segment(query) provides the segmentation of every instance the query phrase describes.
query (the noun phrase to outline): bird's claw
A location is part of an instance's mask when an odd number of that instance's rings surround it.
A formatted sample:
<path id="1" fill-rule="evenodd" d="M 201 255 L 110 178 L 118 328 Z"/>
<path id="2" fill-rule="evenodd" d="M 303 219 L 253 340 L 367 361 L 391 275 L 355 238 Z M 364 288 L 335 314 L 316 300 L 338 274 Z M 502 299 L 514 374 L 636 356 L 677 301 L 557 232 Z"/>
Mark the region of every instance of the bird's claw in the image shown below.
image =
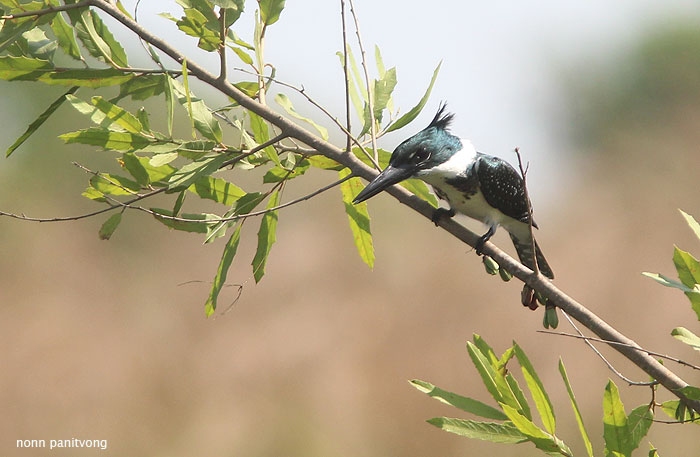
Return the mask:
<path id="1" fill-rule="evenodd" d="M 440 221 L 444 218 L 450 218 L 454 217 L 456 213 L 454 209 L 438 208 L 434 210 L 431 220 L 437 227 Z"/>

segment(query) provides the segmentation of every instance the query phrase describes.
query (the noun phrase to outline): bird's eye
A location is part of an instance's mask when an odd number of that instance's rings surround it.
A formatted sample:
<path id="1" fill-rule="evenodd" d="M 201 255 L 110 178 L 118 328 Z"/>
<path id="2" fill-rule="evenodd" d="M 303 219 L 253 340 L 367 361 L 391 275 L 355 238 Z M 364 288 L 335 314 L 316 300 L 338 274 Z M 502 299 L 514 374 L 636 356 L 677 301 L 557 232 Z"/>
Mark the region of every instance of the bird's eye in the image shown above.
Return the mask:
<path id="1" fill-rule="evenodd" d="M 416 151 L 412 159 L 413 163 L 420 163 L 424 162 L 430 158 L 430 152 L 425 149 L 421 148 Z"/>

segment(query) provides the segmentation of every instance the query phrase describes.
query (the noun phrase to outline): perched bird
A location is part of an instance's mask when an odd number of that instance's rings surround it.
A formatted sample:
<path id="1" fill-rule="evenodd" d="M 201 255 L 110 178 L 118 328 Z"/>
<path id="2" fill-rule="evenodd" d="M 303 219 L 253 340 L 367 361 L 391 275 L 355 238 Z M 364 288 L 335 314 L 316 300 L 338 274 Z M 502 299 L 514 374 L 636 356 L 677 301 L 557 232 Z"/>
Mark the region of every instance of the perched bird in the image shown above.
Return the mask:
<path id="1" fill-rule="evenodd" d="M 357 204 L 370 198 L 390 186 L 409 178 L 419 178 L 432 186 L 437 196 L 448 202 L 450 209 L 439 208 L 435 212 L 432 220 L 436 223 L 443 217 L 452 217 L 458 212 L 480 221 L 488 226 L 488 230 L 479 240 L 476 249 L 479 255 L 484 243 L 495 233 L 499 224 L 509 232 L 521 263 L 534 270 L 532 247 L 529 224 L 530 218 L 523 179 L 519 173 L 507 162 L 499 158 L 477 152 L 472 144 L 450 133 L 449 128 L 455 114 L 446 113 L 446 105 L 442 104 L 429 126 L 401 143 L 393 152 L 388 166 L 358 194 L 353 203 Z M 555 277 L 536 242 L 534 246 L 540 272 L 549 278 Z"/>

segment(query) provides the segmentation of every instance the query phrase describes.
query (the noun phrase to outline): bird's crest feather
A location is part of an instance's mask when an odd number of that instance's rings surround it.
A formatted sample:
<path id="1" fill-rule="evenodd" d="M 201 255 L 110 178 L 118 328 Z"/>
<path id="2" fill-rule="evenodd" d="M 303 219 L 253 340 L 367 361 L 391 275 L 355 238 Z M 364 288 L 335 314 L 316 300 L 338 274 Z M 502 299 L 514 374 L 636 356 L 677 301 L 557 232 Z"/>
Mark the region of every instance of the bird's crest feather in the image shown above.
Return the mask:
<path id="1" fill-rule="evenodd" d="M 448 130 L 452 121 L 454 117 L 454 113 L 445 113 L 447 107 L 446 103 L 442 102 L 435 116 L 427 128 L 434 127 L 443 130 Z"/>

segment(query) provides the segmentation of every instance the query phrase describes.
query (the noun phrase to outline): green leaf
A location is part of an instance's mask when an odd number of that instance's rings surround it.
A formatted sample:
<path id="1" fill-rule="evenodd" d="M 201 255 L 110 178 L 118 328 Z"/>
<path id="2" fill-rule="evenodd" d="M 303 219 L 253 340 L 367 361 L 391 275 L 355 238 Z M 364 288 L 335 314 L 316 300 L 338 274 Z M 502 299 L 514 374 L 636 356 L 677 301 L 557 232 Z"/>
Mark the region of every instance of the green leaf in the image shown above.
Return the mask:
<path id="1" fill-rule="evenodd" d="M 554 435 L 556 431 L 556 421 L 552 405 L 547 393 L 540 379 L 531 363 L 522 349 L 519 345 L 514 344 L 514 351 L 522 370 L 525 379 L 543 424 L 548 433 Z"/>
<path id="2" fill-rule="evenodd" d="M 520 413 L 520 412 L 508 405 L 502 404 L 503 411 L 509 418 L 515 427 L 533 443 L 539 449 L 551 454 L 560 454 L 566 456 L 571 456 L 573 455 L 567 445 L 557 438 L 536 426 L 531 420 Z"/>
<path id="3" fill-rule="evenodd" d="M 428 420 L 427 422 L 445 431 L 470 438 L 498 443 L 513 444 L 521 443 L 527 441 L 527 437 L 522 434 L 511 422 L 501 423 L 482 422 L 463 419 L 458 419 L 442 417 Z"/>
<path id="4" fill-rule="evenodd" d="M 461 410 L 484 418 L 498 420 L 506 420 L 507 416 L 497 409 L 477 400 L 459 395 L 439 388 L 430 383 L 418 380 L 409 381 L 415 388 L 431 397 L 436 399 L 441 402 L 457 408 Z"/>
<path id="5" fill-rule="evenodd" d="M 211 316 L 216 309 L 218 298 L 221 290 L 225 284 L 228 271 L 236 254 L 240 239 L 240 235 L 242 226 L 241 222 L 237 227 L 225 246 L 209 296 L 205 304 L 205 312 L 207 317 Z"/>
<path id="6" fill-rule="evenodd" d="M 276 240 L 276 231 L 278 220 L 278 210 L 268 211 L 263 217 L 258 233 L 258 241 L 256 253 L 252 262 L 254 278 L 257 284 L 261 280 L 265 273 L 266 262 L 272 247 Z M 281 193 L 277 190 L 271 194 L 266 209 L 269 210 L 279 205 L 281 197 Z"/>
<path id="7" fill-rule="evenodd" d="M 34 133 L 40 128 L 43 124 L 66 100 L 66 96 L 70 95 L 76 92 L 79 88 L 75 86 L 68 90 L 65 94 L 63 94 L 57 99 L 42 113 L 31 123 L 25 131 L 6 151 L 6 157 L 8 157 L 17 149 Z"/>
<path id="8" fill-rule="evenodd" d="M 680 341 L 690 346 L 694 349 L 700 351 L 700 337 L 699 337 L 689 330 L 683 327 L 677 327 L 672 330 L 671 335 Z"/>
<path id="9" fill-rule="evenodd" d="M 693 424 L 700 425 L 700 421 L 693 421 L 694 415 L 692 409 L 684 407 L 686 406 L 678 400 L 669 400 L 661 404 L 661 408 L 663 412 L 669 416 L 670 418 L 684 422 L 692 421 Z"/>
<path id="10" fill-rule="evenodd" d="M 73 21 L 78 37 L 92 56 L 113 65 L 123 68 L 129 67 L 126 53 L 122 47 L 96 13 L 89 9 L 84 9 L 79 12 L 69 12 L 69 16 Z"/>
<path id="11" fill-rule="evenodd" d="M 54 68 L 49 61 L 24 57 L 0 56 L 0 79 L 9 81 L 26 80 L 38 80 L 46 71 L 50 71 Z"/>
<path id="12" fill-rule="evenodd" d="M 419 179 L 408 179 L 401 182 L 400 185 L 415 195 L 431 204 L 436 209 L 439 205 L 438 201 L 435 196 L 430 190 L 427 184 L 423 181 Z"/>
<path id="13" fill-rule="evenodd" d="M 276 183 L 285 180 L 289 180 L 302 175 L 307 171 L 311 164 L 306 160 L 302 158 L 298 163 L 293 165 L 291 169 L 289 169 L 277 166 L 271 168 L 263 177 L 263 183 Z"/>
<path id="14" fill-rule="evenodd" d="M 136 77 L 134 74 L 124 72 L 114 69 L 75 69 L 63 70 L 47 71 L 39 78 L 41 82 L 50 85 L 65 85 L 95 88 L 108 87 L 123 84 Z"/>
<path id="15" fill-rule="evenodd" d="M 650 443 L 650 450 L 648 454 L 648 457 L 660 457 L 660 456 L 656 448 Z"/>
<path id="16" fill-rule="evenodd" d="M 202 100 L 193 96 L 189 91 L 187 87 L 175 79 L 169 78 L 169 82 L 172 88 L 172 91 L 180 104 L 187 109 L 189 115 L 196 130 L 206 138 L 220 144 L 223 139 L 223 134 L 218 121 L 216 120 L 211 111 Z M 187 65 L 183 65 L 184 70 Z"/>
<path id="17" fill-rule="evenodd" d="M 696 236 L 700 239 L 700 224 L 694 217 L 687 213 L 679 209 L 679 210 L 691 229 L 692 229 Z"/>
<path id="18" fill-rule="evenodd" d="M 417 105 L 415 106 L 394 122 L 387 127 L 386 131 L 387 133 L 404 127 L 412 121 L 421 113 L 429 98 L 436 80 L 439 73 L 442 61 L 440 62 L 435 69 L 429 85 L 425 93 Z"/>
<path id="19" fill-rule="evenodd" d="M 133 196 L 140 190 L 140 186 L 134 181 L 121 176 L 104 173 L 93 176 L 90 180 L 90 185 L 96 190 L 106 195 L 123 196 Z"/>
<path id="20" fill-rule="evenodd" d="M 639 446 L 640 442 L 647 434 L 653 422 L 654 417 L 653 412 L 650 406 L 648 404 L 642 405 L 632 410 L 627 419 L 628 427 L 630 431 L 630 453 Z"/>
<path id="21" fill-rule="evenodd" d="M 52 61 L 57 45 L 56 41 L 49 39 L 44 32 L 44 31 L 39 28 L 34 28 L 22 34 L 23 47 L 27 46 L 23 53 L 36 58 Z M 18 45 L 21 43 L 18 40 Z"/>
<path id="22" fill-rule="evenodd" d="M 219 22 L 214 19 L 209 20 L 201 11 L 191 8 L 186 8 L 184 11 L 185 15 L 181 19 L 176 21 L 178 28 L 186 34 L 193 37 L 199 38 L 198 47 L 206 51 L 211 52 L 218 50 L 221 41 L 219 33 L 217 30 Z"/>
<path id="23" fill-rule="evenodd" d="M 690 288 L 686 286 L 680 282 L 674 280 L 664 275 L 656 273 L 642 272 L 643 275 L 650 278 L 667 287 L 676 288 L 685 292 L 695 292 L 695 288 Z"/>
<path id="24" fill-rule="evenodd" d="M 583 418 L 580 411 L 563 362 L 560 357 L 559 364 L 559 370 L 566 387 L 569 396 L 579 429 L 581 435 L 589 457 L 593 457 L 594 455 L 591 441 L 587 431 L 583 422 Z"/>
<path id="25" fill-rule="evenodd" d="M 121 163 L 124 168 L 135 178 L 137 182 L 140 186 L 145 187 L 151 183 L 148 171 L 146 169 L 138 157 L 131 153 L 124 153 L 121 159 Z"/>
<path id="26" fill-rule="evenodd" d="M 678 248 L 679 247 L 674 247 L 673 261 L 678 273 L 679 278 L 684 285 L 689 288 L 694 288 L 696 284 L 700 284 L 700 262 L 689 253 Z"/>
<path id="27" fill-rule="evenodd" d="M 81 54 L 79 46 L 76 40 L 73 28 L 67 23 L 61 14 L 56 14 L 51 21 L 51 29 L 57 39 L 58 45 L 63 51 L 67 55 L 76 60 L 82 60 L 83 58 Z"/>
<path id="28" fill-rule="evenodd" d="M 308 123 L 314 127 L 319 133 L 324 140 L 328 140 L 328 130 L 311 119 L 303 116 L 295 110 L 291 101 L 286 95 L 282 93 L 278 93 L 275 97 L 275 101 L 289 114 L 293 117 Z"/>
<path id="29" fill-rule="evenodd" d="M 211 176 L 204 176 L 195 181 L 187 190 L 196 194 L 201 198 L 212 200 L 230 207 L 237 201 L 246 194 L 241 188 L 232 183 L 220 178 L 215 178 Z"/>
<path id="30" fill-rule="evenodd" d="M 285 6 L 285 0 L 258 0 L 261 18 L 265 25 L 271 25 L 278 21 L 281 13 Z"/>
<path id="31" fill-rule="evenodd" d="M 106 150 L 124 151 L 124 152 L 137 150 L 146 146 L 150 143 L 149 139 L 141 135 L 124 132 L 116 132 L 103 128 L 96 127 L 67 133 L 58 136 L 66 143 L 69 144 L 77 143 L 102 147 Z"/>
<path id="32" fill-rule="evenodd" d="M 129 96 L 134 100 L 146 100 L 161 94 L 165 89 L 165 81 L 168 76 L 164 75 L 145 74 L 136 76 L 123 84 L 120 85 L 119 90 L 119 96 L 111 100 L 113 103 L 126 97 Z"/>
<path id="33" fill-rule="evenodd" d="M 242 62 L 248 65 L 253 65 L 253 59 L 247 52 L 242 49 L 238 47 L 233 46 L 229 46 L 230 49 L 240 58 Z M 257 83 L 256 86 L 257 88 Z"/>
<path id="34" fill-rule="evenodd" d="M 374 265 L 375 256 L 372 237 L 370 227 L 370 219 L 365 202 L 355 205 L 352 202 L 362 189 L 363 187 L 359 178 L 352 178 L 340 184 L 342 198 L 348 218 L 355 245 L 362 260 L 372 269 Z M 347 169 L 339 171 L 340 179 L 346 178 L 352 173 Z"/>
<path id="35" fill-rule="evenodd" d="M 104 222 L 99 231 L 98 235 L 100 240 L 109 240 L 116 229 L 119 225 L 122 219 L 122 212 L 119 212 L 112 215 Z"/>
<path id="36" fill-rule="evenodd" d="M 198 159 L 184 166 L 171 175 L 169 182 L 170 191 L 178 191 L 186 189 L 203 176 L 208 176 L 218 170 L 221 166 L 229 157 L 223 154 L 219 154 L 211 156 L 206 156 Z"/>
<path id="37" fill-rule="evenodd" d="M 508 381 L 502 372 L 497 369 L 498 365 L 498 361 L 489 360 L 490 356 L 485 355 L 473 342 L 467 342 L 467 348 L 471 359 L 480 375 L 485 386 L 494 399 L 499 403 L 510 405 L 515 409 L 529 417 L 529 408 L 527 404 L 518 399 L 523 397 L 521 392 L 517 395 L 512 391 L 514 386 L 518 391 L 519 389 Z"/>
<path id="38" fill-rule="evenodd" d="M 109 102 L 100 96 L 96 96 L 91 99 L 92 104 L 105 115 L 106 119 L 110 121 L 126 131 L 137 134 L 143 132 L 143 127 L 140 121 L 132 114 L 120 107 Z"/>
<path id="39" fill-rule="evenodd" d="M 262 144 L 267 142 L 270 140 L 269 127 L 266 121 L 262 117 L 251 111 L 249 111 L 250 123 L 251 128 L 256 145 Z M 280 159 L 274 147 L 270 145 L 263 149 L 269 159 L 273 161 L 277 166 L 282 166 Z"/>
<path id="40" fill-rule="evenodd" d="M 191 214 L 176 214 L 171 210 L 159 208 L 150 208 L 154 214 L 154 218 L 169 228 L 180 231 L 194 233 L 206 234 L 211 226 L 215 224 L 220 219 L 219 215 L 203 213 Z M 171 219 L 176 216 L 179 219 Z"/>
<path id="41" fill-rule="evenodd" d="M 630 440 L 631 436 L 628 424 L 627 416 L 616 385 L 610 380 L 605 389 L 603 403 L 603 409 L 604 415 L 603 419 L 604 427 L 605 455 L 609 456 L 615 453 L 629 457 L 631 454 L 631 445 Z"/>
<path id="42" fill-rule="evenodd" d="M 386 109 L 391 100 L 391 96 L 397 83 L 396 69 L 395 67 L 390 69 L 378 80 L 374 80 L 374 118 L 378 125 L 381 125 L 384 110 Z"/>
<path id="43" fill-rule="evenodd" d="M 696 401 L 700 400 L 700 387 L 691 386 L 689 385 L 679 389 L 680 394 L 681 393 L 689 399 L 692 400 L 696 400 Z"/>

